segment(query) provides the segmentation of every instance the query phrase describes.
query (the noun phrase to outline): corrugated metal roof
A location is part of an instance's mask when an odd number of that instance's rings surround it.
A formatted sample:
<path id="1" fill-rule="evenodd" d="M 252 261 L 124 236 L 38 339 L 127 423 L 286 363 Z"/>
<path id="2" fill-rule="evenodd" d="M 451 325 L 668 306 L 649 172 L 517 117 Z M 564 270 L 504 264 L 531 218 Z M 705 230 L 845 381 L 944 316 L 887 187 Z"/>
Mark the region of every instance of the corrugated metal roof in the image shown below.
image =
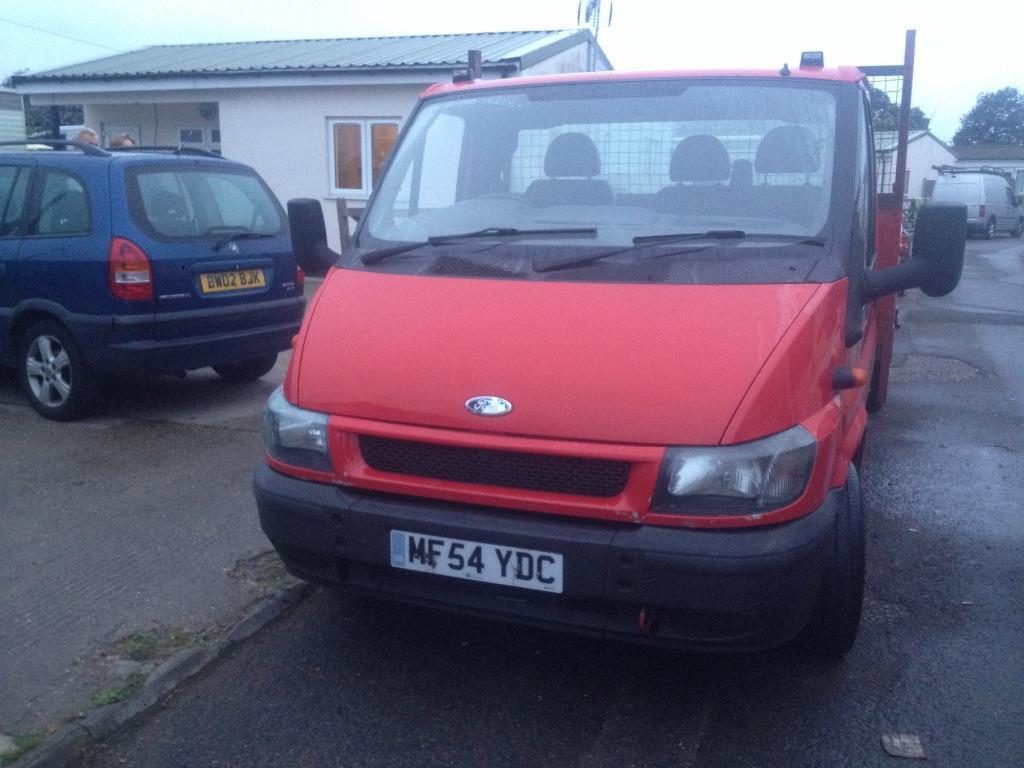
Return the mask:
<path id="1" fill-rule="evenodd" d="M 154 46 L 41 72 L 16 76 L 16 84 L 53 80 L 64 80 L 175 76 L 235 73 L 400 69 L 411 69 L 454 66 L 465 62 L 468 49 L 481 50 L 484 65 L 511 62 L 548 46 L 556 46 L 575 36 L 590 36 L 589 30 L 568 29 L 534 31 L 323 39 Z"/>

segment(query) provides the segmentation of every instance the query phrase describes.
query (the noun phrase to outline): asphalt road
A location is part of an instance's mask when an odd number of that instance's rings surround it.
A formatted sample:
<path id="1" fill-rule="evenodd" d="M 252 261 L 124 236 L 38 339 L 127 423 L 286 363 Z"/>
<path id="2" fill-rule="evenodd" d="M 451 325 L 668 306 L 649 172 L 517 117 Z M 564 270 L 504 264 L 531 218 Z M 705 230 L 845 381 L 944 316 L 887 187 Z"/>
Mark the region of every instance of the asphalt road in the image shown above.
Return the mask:
<path id="1" fill-rule="evenodd" d="M 831 666 L 787 652 L 727 659 L 687 656 L 396 607 L 365 607 L 330 593 L 318 592 L 284 618 L 223 658 L 201 678 L 184 686 L 142 721 L 96 749 L 85 766 L 645 766 L 887 766 L 901 763 L 882 749 L 882 735 L 911 734 L 919 738 L 931 766 L 1024 766 L 1024 404 L 1024 246 L 1004 237 L 990 243 L 971 241 L 963 283 L 950 298 L 928 301 L 915 292 L 903 300 L 898 352 L 888 406 L 872 420 L 862 476 L 869 516 L 869 568 L 864 621 L 858 643 L 842 664 Z"/>

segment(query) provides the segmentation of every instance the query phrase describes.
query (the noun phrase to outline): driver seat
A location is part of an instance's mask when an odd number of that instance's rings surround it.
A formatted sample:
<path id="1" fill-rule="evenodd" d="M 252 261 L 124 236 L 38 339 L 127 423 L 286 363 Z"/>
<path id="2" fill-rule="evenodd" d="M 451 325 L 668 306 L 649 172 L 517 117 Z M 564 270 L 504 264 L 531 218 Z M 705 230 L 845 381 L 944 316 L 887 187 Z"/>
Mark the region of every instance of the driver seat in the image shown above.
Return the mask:
<path id="1" fill-rule="evenodd" d="M 600 155 L 595 144 L 586 134 L 576 132 L 557 135 L 547 148 L 544 163 L 544 173 L 549 178 L 533 181 L 526 190 L 525 197 L 531 204 L 542 207 L 561 205 L 613 205 L 614 199 L 612 189 L 606 181 L 593 178 L 601 173 Z"/>

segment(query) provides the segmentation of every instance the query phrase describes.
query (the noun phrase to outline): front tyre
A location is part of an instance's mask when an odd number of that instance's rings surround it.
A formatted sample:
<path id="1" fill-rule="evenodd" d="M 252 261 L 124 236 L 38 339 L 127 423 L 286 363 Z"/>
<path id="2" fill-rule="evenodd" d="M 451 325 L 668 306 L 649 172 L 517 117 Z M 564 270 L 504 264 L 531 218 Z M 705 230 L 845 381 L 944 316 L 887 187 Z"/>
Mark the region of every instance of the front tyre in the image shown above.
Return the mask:
<path id="1" fill-rule="evenodd" d="M 857 468 L 850 464 L 846 484 L 846 505 L 836 516 L 832 560 L 825 576 L 815 613 L 804 632 L 805 645 L 813 654 L 832 660 L 839 660 L 852 648 L 859 628 L 863 598 L 865 570 L 865 526 L 862 495 Z"/>
<path id="2" fill-rule="evenodd" d="M 63 326 L 51 319 L 34 323 L 21 337 L 19 348 L 19 383 L 31 406 L 43 417 L 59 421 L 73 420 L 84 414 L 94 402 L 96 380 L 69 331 Z"/>
<path id="3" fill-rule="evenodd" d="M 213 370 L 222 378 L 230 382 L 243 383 L 254 381 L 268 373 L 276 363 L 278 354 L 275 353 L 240 362 L 213 366 Z"/>

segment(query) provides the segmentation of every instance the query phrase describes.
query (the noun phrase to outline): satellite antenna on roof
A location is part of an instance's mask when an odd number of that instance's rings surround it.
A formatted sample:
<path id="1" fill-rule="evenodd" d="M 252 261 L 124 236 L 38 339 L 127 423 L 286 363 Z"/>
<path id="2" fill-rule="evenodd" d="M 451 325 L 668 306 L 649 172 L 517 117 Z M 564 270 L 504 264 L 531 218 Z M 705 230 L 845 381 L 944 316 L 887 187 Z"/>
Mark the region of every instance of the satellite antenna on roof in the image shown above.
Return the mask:
<path id="1" fill-rule="evenodd" d="M 593 32 L 595 39 L 598 37 L 602 24 L 602 0 L 580 0 L 578 5 L 577 20 L 577 26 L 589 25 Z M 610 26 L 612 22 L 613 8 L 613 0 L 609 0 L 607 4 L 608 10 L 605 26 Z"/>

